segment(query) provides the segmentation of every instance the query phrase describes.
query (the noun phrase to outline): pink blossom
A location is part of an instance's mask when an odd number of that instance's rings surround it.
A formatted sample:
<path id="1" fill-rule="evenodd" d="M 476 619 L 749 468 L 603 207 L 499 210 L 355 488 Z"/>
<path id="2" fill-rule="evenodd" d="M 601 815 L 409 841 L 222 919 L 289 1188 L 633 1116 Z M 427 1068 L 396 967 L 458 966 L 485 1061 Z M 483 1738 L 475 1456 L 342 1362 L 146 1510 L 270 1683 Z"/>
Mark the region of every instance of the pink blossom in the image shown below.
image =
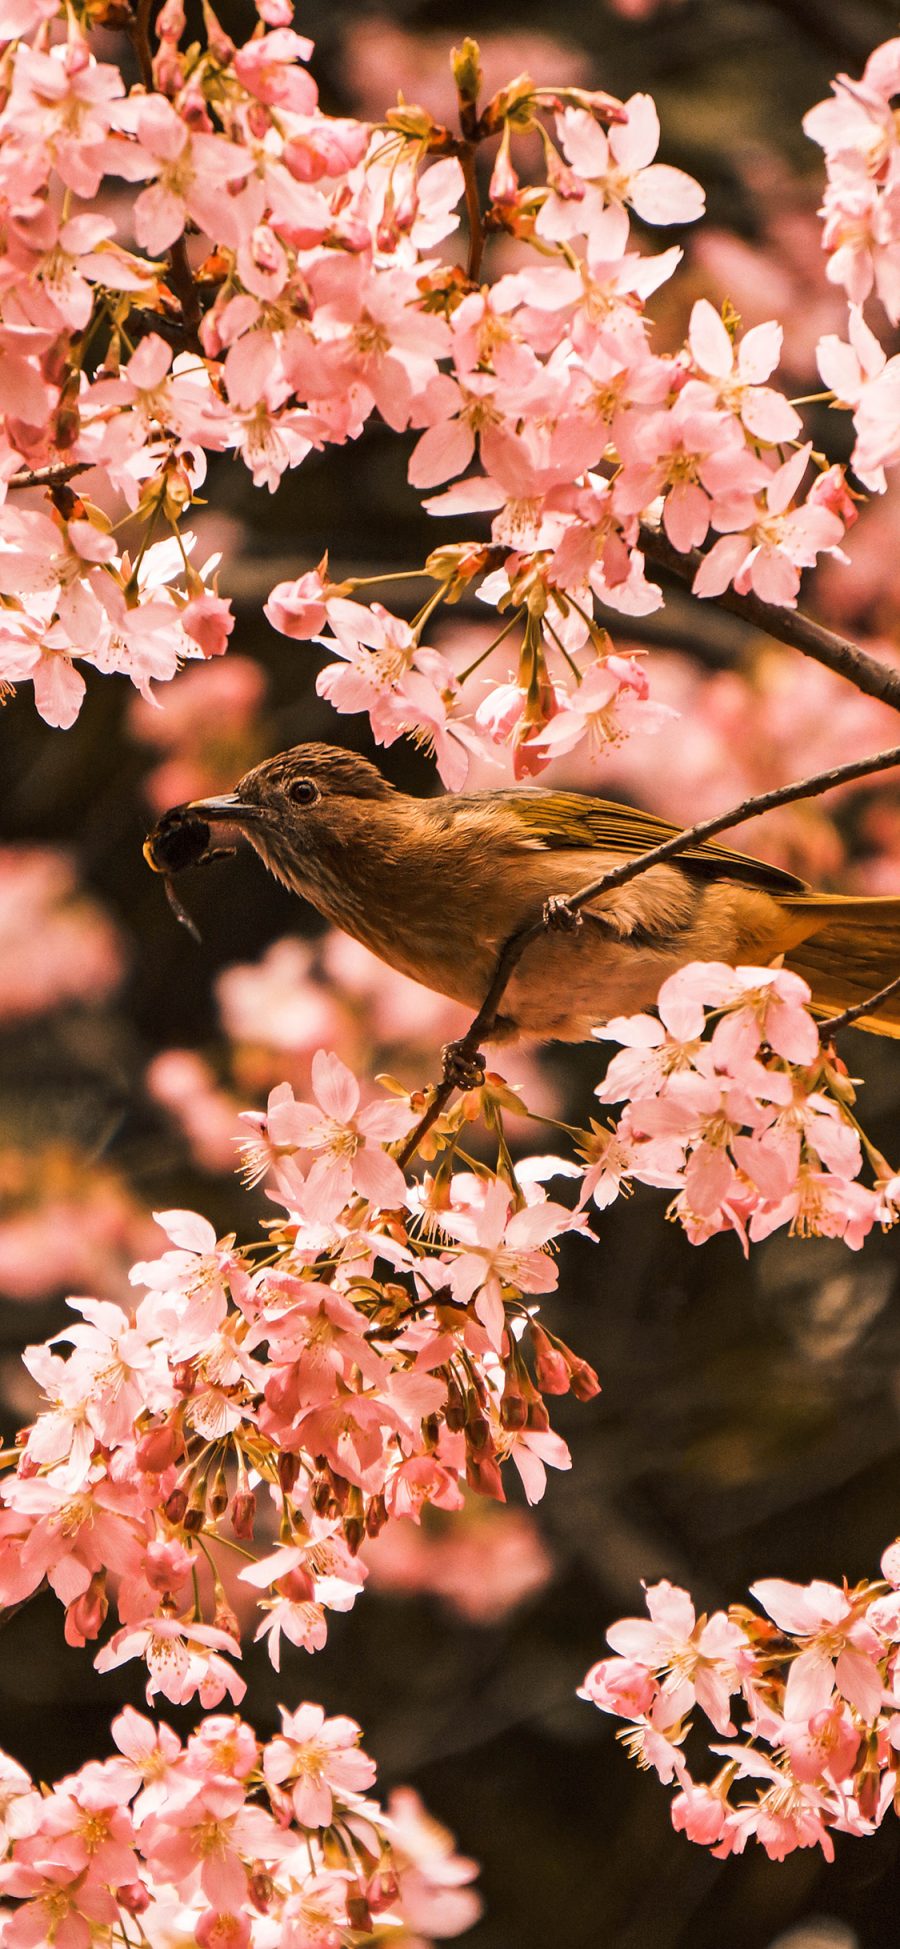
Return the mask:
<path id="1" fill-rule="evenodd" d="M 627 202 L 645 222 L 661 224 L 695 221 L 703 212 L 705 200 L 699 185 L 682 171 L 653 162 L 660 136 L 658 117 L 650 96 L 637 94 L 625 103 L 627 121 L 614 126 L 607 137 L 592 116 L 578 108 L 565 109 L 558 117 L 557 126 L 563 150 L 582 187 L 582 196 L 560 196 L 553 188 L 539 215 L 538 226 L 541 235 L 556 240 L 577 234 L 588 235 L 608 202 Z"/>
<path id="2" fill-rule="evenodd" d="M 332 1822 L 335 1796 L 341 1803 L 372 1786 L 376 1770 L 373 1762 L 359 1750 L 360 1728 L 351 1718 L 326 1718 L 322 1707 L 305 1703 L 291 1714 L 282 1709 L 282 1732 L 268 1744 L 264 1764 L 266 1781 L 281 1788 L 287 1788 L 296 1819 L 306 1827 L 328 1827 Z"/>
<path id="3" fill-rule="evenodd" d="M 184 1704 L 197 1692 L 204 1707 L 216 1705 L 227 1693 L 238 1704 L 246 1691 L 245 1682 L 219 1653 L 240 1657 L 240 1645 L 227 1631 L 161 1614 L 136 1627 L 129 1626 L 117 1632 L 95 1659 L 95 1668 L 104 1673 L 136 1657 L 144 1658 L 148 1666 L 147 1701 L 160 1691 L 174 1704 Z"/>
<path id="4" fill-rule="evenodd" d="M 354 1076 L 338 1057 L 318 1050 L 312 1062 L 312 1082 L 317 1104 L 297 1103 L 288 1084 L 270 1094 L 267 1115 L 269 1140 L 280 1150 L 293 1148 L 312 1152 L 315 1158 L 309 1185 L 334 1207 L 347 1203 L 354 1188 L 373 1202 L 386 1206 L 404 1202 L 406 1189 L 403 1174 L 381 1145 L 406 1135 L 414 1118 L 407 1105 L 398 1101 L 377 1103 L 359 1111 L 360 1091 Z"/>
<path id="5" fill-rule="evenodd" d="M 669 1674 L 663 1684 L 684 1713 L 695 1699 L 719 1732 L 731 1732 L 730 1697 L 738 1688 L 748 1642 L 746 1634 L 721 1612 L 698 1620 L 688 1594 L 665 1581 L 646 1590 L 650 1620 L 627 1619 L 613 1625 L 607 1635 L 614 1651 L 653 1670 Z"/>
<path id="6" fill-rule="evenodd" d="M 493 1180 L 486 1189 L 477 1207 L 441 1214 L 441 1228 L 464 1246 L 461 1254 L 448 1262 L 448 1278 L 454 1297 L 460 1305 L 474 1299 L 475 1313 L 488 1331 L 493 1345 L 500 1351 L 504 1328 L 502 1287 L 504 1280 L 529 1292 L 544 1292 L 555 1289 L 559 1275 L 545 1248 L 550 1240 L 572 1224 L 572 1215 L 563 1207 L 544 1201 L 518 1211 L 512 1208 L 509 1192 L 500 1180 Z"/>

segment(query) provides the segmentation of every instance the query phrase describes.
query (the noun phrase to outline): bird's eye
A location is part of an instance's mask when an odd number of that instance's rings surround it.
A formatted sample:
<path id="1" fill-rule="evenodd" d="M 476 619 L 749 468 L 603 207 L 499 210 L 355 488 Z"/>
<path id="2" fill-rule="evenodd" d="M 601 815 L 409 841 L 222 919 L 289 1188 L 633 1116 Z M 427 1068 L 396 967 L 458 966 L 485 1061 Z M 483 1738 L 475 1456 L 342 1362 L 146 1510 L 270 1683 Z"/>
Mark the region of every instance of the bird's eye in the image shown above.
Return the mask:
<path id="1" fill-rule="evenodd" d="M 308 778 L 301 778 L 292 782 L 288 788 L 288 797 L 296 804 L 306 806 L 312 805 L 320 798 L 320 792 L 314 781 Z"/>

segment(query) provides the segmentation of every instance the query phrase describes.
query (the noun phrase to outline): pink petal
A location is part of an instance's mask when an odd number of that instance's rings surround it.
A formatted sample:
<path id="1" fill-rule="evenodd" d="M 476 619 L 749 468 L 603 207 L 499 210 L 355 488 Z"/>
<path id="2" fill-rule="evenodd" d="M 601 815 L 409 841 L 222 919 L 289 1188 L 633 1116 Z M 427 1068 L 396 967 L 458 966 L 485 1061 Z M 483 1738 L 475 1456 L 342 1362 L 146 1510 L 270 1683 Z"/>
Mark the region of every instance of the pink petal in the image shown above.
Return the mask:
<path id="1" fill-rule="evenodd" d="M 791 1664 L 785 1692 L 783 1709 L 784 1717 L 790 1720 L 807 1721 L 815 1713 L 827 1709 L 834 1694 L 834 1669 L 831 1660 L 817 1647 L 801 1653 Z"/>
<path id="2" fill-rule="evenodd" d="M 319 1049 L 313 1057 L 312 1068 L 312 1082 L 315 1095 L 325 1114 L 340 1123 L 348 1123 L 354 1115 L 359 1102 L 359 1087 L 353 1074 L 337 1055 Z"/>
<path id="3" fill-rule="evenodd" d="M 697 221 L 703 214 L 705 209 L 705 193 L 699 184 L 685 172 L 667 165 L 654 165 L 642 171 L 632 186 L 629 200 L 636 214 L 647 223 L 664 225 Z"/>
<path id="4" fill-rule="evenodd" d="M 874 1660 L 852 1646 L 846 1646 L 839 1655 L 835 1667 L 835 1676 L 838 1688 L 844 1698 L 869 1724 L 875 1719 L 880 1711 L 884 1694 L 884 1685 Z"/>
<path id="5" fill-rule="evenodd" d="M 696 364 L 703 372 L 719 378 L 730 378 L 734 358 L 732 341 L 720 315 L 707 299 L 696 301 L 691 313 L 689 336 L 690 349 Z"/>
<path id="6" fill-rule="evenodd" d="M 409 462 L 408 477 L 411 484 L 419 488 L 431 487 L 462 473 L 468 465 L 474 453 L 474 437 L 470 424 L 460 419 L 453 419 L 426 429 L 414 449 Z"/>

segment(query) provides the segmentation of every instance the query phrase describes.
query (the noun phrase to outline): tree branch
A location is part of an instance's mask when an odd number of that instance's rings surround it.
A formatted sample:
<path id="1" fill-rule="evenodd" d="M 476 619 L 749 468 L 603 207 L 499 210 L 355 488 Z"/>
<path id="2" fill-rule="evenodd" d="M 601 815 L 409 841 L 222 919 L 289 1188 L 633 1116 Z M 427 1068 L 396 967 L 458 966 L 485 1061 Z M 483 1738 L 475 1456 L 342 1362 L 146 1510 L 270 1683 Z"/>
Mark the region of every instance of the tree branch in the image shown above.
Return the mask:
<path id="1" fill-rule="evenodd" d="M 485 239 L 477 176 L 476 152 L 472 142 L 464 141 L 459 145 L 458 153 L 463 171 L 469 239 L 466 275 L 471 282 L 476 281 L 480 269 Z"/>
<path id="2" fill-rule="evenodd" d="M 85 461 L 79 462 L 63 463 L 32 471 L 24 470 L 12 476 L 7 483 L 8 489 L 30 489 L 62 485 L 79 474 L 88 470 L 97 463 Z"/>
<path id="3" fill-rule="evenodd" d="M 900 991 L 900 973 L 894 979 L 861 1002 L 847 1008 L 839 1014 L 820 1023 L 820 1036 L 823 1041 L 831 1040 L 836 1033 L 866 1015 L 876 1012 L 882 1003 Z"/>
<path id="4" fill-rule="evenodd" d="M 202 353 L 198 330 L 202 315 L 196 286 L 188 257 L 185 237 L 181 234 L 171 246 L 168 253 L 171 286 L 180 304 L 187 348 Z M 154 92 L 153 56 L 150 38 L 150 22 L 153 0 L 136 0 L 131 31 L 143 83 L 148 92 Z"/>
<path id="5" fill-rule="evenodd" d="M 508 983 L 525 950 L 549 928 L 580 926 L 580 910 L 603 894 L 620 887 L 651 869 L 747 820 L 797 800 L 818 796 L 832 788 L 900 765 L 900 745 L 747 799 L 731 809 L 676 833 L 659 845 L 608 870 L 567 898 L 559 896 L 547 901 L 540 916 L 520 927 L 503 943 L 486 997 L 464 1036 L 445 1051 L 444 1076 L 423 1116 L 406 1141 L 397 1159 L 404 1170 L 426 1134 L 438 1119 L 458 1087 L 475 1087 L 478 1069 L 484 1070 L 478 1043 L 490 1038 Z M 899 984 L 890 984 L 889 988 L 825 1025 L 832 1032 L 873 1007 Z"/>
<path id="6" fill-rule="evenodd" d="M 823 625 L 797 611 L 766 603 L 754 594 L 741 595 L 731 588 L 710 600 L 719 607 L 736 614 L 759 629 L 817 661 L 867 694 L 900 711 L 900 670 L 881 662 Z M 676 550 L 662 532 L 641 523 L 640 545 L 648 560 L 690 586 L 704 558 L 699 549 L 683 554 Z"/>

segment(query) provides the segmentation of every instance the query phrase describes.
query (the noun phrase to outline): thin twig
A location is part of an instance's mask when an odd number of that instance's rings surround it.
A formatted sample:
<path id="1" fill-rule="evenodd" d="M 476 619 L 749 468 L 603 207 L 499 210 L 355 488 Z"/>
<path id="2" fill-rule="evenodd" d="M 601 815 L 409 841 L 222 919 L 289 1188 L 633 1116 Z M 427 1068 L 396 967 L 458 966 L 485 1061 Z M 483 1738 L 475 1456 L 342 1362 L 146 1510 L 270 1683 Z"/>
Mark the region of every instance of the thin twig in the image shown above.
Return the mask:
<path id="1" fill-rule="evenodd" d="M 465 198 L 469 235 L 469 243 L 466 273 L 469 281 L 476 282 L 480 268 L 485 239 L 477 177 L 476 152 L 472 143 L 466 142 L 460 144 L 458 152 L 464 176 Z"/>
<path id="2" fill-rule="evenodd" d="M 55 465 L 32 471 L 24 470 L 12 476 L 7 483 L 7 488 L 21 490 L 55 486 L 64 484 L 79 474 L 89 470 L 96 462 L 82 461 Z"/>
<path id="3" fill-rule="evenodd" d="M 900 670 L 877 660 L 854 644 L 798 611 L 766 603 L 753 593 L 742 595 L 731 588 L 711 599 L 720 608 L 735 613 L 754 626 L 824 665 L 868 694 L 900 711 Z M 642 523 L 639 543 L 647 559 L 690 586 L 705 557 L 697 549 L 682 553 L 674 548 L 662 532 Z"/>
<path id="4" fill-rule="evenodd" d="M 202 352 L 198 331 L 202 315 L 197 289 L 187 253 L 185 237 L 181 234 L 172 245 L 168 253 L 171 287 L 180 304 L 187 348 Z M 131 32 L 143 84 L 148 91 L 154 91 L 153 55 L 150 38 L 150 22 L 153 0 L 136 0 Z"/>
<path id="5" fill-rule="evenodd" d="M 835 1034 L 862 1017 L 876 1012 L 882 1003 L 900 991 L 900 973 L 880 989 L 860 1002 L 845 1009 L 839 1014 L 820 1023 L 819 1028 L 821 1040 L 831 1040 Z"/>
<path id="6" fill-rule="evenodd" d="M 464 1066 L 476 1068 L 480 1041 L 490 1038 L 506 988 L 524 951 L 551 926 L 568 919 L 576 927 L 580 910 L 607 892 L 620 887 L 649 870 L 747 820 L 800 799 L 815 797 L 843 783 L 900 766 L 900 745 L 750 798 L 729 811 L 693 825 L 641 854 L 620 863 L 569 896 L 547 901 L 539 917 L 522 925 L 503 943 L 486 997 L 464 1036 L 449 1048 L 444 1076 L 423 1116 L 406 1141 L 397 1159 L 404 1170 L 421 1142 L 443 1112 L 459 1084 L 457 1079 Z M 843 1027 L 845 1018 L 836 1018 Z"/>
<path id="7" fill-rule="evenodd" d="M 150 19 L 152 0 L 137 0 L 133 19 L 130 25 L 131 34 L 138 60 L 142 81 L 147 91 L 153 91 L 155 86 L 153 70 L 153 60 L 150 39 Z"/>

